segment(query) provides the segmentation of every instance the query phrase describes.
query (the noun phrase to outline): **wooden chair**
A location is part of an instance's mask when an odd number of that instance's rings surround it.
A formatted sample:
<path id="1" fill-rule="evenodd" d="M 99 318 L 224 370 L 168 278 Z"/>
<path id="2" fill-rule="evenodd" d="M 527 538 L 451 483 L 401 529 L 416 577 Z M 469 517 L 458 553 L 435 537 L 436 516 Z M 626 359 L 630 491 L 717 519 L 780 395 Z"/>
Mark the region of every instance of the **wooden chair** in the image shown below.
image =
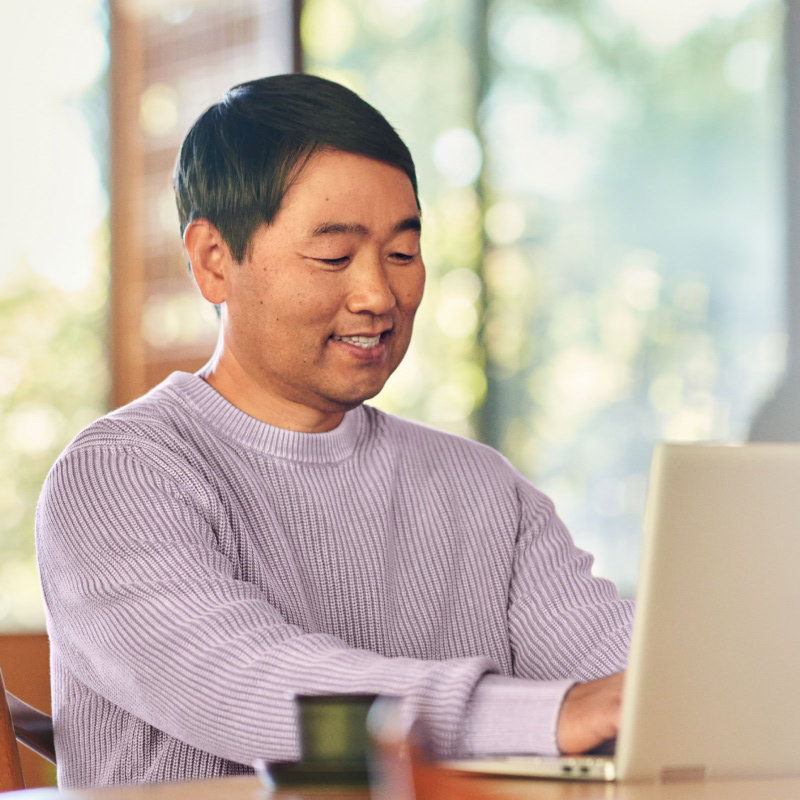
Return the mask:
<path id="1" fill-rule="evenodd" d="M 29 705 L 5 690 L 5 686 L 0 671 L 0 791 L 5 791 L 25 788 L 17 742 L 22 743 L 41 756 L 55 764 L 56 759 L 55 754 L 52 719 L 48 715 Z"/>

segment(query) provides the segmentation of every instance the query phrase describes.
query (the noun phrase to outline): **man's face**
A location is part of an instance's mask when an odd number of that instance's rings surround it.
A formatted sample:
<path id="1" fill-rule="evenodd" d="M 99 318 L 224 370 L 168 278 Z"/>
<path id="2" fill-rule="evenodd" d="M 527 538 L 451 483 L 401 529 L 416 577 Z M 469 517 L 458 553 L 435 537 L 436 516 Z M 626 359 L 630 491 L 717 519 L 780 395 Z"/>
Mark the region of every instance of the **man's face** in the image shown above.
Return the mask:
<path id="1" fill-rule="evenodd" d="M 314 154 L 291 186 L 273 222 L 256 230 L 246 259 L 229 269 L 223 313 L 224 348 L 216 371 L 222 378 L 221 366 L 228 375 L 217 388 L 232 402 L 258 418 L 284 427 L 302 430 L 324 430 L 337 425 L 343 413 L 378 393 L 406 352 L 424 284 L 424 267 L 420 251 L 420 222 L 414 192 L 409 178 L 400 169 L 362 156 L 331 150 Z"/>

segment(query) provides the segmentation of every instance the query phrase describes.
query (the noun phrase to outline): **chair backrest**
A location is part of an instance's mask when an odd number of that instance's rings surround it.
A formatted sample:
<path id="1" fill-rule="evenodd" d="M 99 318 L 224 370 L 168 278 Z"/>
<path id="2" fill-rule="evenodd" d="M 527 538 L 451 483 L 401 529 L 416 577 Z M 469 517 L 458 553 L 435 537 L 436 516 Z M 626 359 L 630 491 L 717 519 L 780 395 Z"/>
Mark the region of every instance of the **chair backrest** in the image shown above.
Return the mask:
<path id="1" fill-rule="evenodd" d="M 24 744 L 39 755 L 55 764 L 56 760 L 54 743 L 52 717 L 31 706 L 5 690 L 1 671 L 0 673 L 0 791 L 24 788 L 24 784 L 17 742 Z"/>
<path id="2" fill-rule="evenodd" d="M 24 788 L 24 783 L 16 738 L 1 673 L 0 671 L 0 791 L 6 791 Z"/>

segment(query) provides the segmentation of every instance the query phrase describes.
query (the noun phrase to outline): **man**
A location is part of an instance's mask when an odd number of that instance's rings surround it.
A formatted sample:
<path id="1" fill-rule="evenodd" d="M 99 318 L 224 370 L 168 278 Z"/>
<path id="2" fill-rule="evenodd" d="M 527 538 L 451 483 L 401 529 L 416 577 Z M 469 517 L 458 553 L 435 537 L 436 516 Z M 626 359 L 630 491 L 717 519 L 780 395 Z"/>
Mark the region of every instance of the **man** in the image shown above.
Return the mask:
<path id="1" fill-rule="evenodd" d="M 549 501 L 492 449 L 386 415 L 361 404 L 379 391 L 406 351 L 424 283 L 416 177 L 407 148 L 380 114 L 347 89 L 311 75 L 271 77 L 236 87 L 198 119 L 183 143 L 175 174 L 177 201 L 192 273 L 204 297 L 220 309 L 220 342 L 209 364 L 197 374 L 176 373 L 142 398 L 91 425 L 72 442 L 48 475 L 38 510 L 37 544 L 51 640 L 54 713 L 61 785 L 69 786 L 208 777 L 249 771 L 252 759 L 289 760 L 299 756 L 292 694 L 365 693 L 400 695 L 408 718 L 419 718 L 439 754 L 587 750 L 614 735 L 632 611 L 609 583 L 590 576 L 591 558 L 575 548 Z"/>

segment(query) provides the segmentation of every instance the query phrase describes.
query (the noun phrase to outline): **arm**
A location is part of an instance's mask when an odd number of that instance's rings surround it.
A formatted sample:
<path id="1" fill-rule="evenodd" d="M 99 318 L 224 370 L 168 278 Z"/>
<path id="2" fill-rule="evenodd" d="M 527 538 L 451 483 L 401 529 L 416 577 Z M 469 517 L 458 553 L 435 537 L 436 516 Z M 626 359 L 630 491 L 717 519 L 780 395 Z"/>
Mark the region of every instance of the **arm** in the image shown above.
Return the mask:
<path id="1" fill-rule="evenodd" d="M 591 571 L 593 559 L 590 555 L 576 547 L 564 525 L 556 515 L 551 501 L 528 483 L 520 483 L 519 490 L 521 517 L 509 598 L 509 629 L 514 655 L 514 675 L 541 680 L 569 678 L 579 682 L 591 681 L 623 670 L 626 665 L 633 619 L 633 602 L 620 599 L 616 589 L 610 581 L 595 577 Z"/>
<path id="2" fill-rule="evenodd" d="M 514 654 L 514 678 L 486 675 L 475 691 L 464 745 L 468 753 L 577 753 L 592 749 L 617 734 L 622 684 L 633 614 L 632 603 L 620 600 L 612 583 L 591 576 L 591 557 L 577 549 L 546 498 L 521 479 L 519 491 L 521 514 L 513 576 L 509 592 L 509 632 Z"/>
<path id="3" fill-rule="evenodd" d="M 298 756 L 292 693 L 362 692 L 403 695 L 410 713 L 419 714 L 441 752 L 451 752 L 460 734 L 460 722 L 475 682 L 494 665 L 480 657 L 436 662 L 404 658 L 389 658 L 347 646 L 342 640 L 306 625 L 290 624 L 276 605 L 282 586 L 258 586 L 240 577 L 241 565 L 226 554 L 224 514 L 214 493 L 193 472 L 176 478 L 181 467 L 131 449 L 90 450 L 75 448 L 57 464 L 47 481 L 39 508 L 37 534 L 41 575 L 54 651 L 73 676 L 88 689 L 155 728 L 197 748 L 243 764 L 259 756 L 281 761 Z M 297 601 L 302 606 L 302 586 L 296 586 Z"/>

